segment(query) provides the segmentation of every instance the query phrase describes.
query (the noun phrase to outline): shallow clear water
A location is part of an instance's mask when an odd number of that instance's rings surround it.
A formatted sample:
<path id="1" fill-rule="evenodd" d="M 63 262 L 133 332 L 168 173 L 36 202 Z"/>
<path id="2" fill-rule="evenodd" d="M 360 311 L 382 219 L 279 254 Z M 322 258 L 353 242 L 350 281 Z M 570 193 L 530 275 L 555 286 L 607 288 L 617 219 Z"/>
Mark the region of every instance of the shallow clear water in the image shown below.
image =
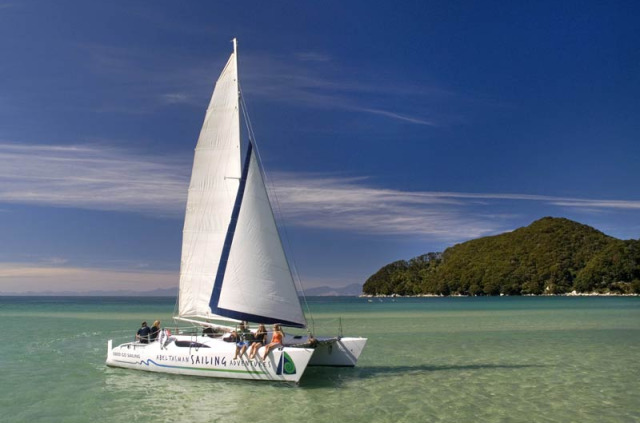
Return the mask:
<path id="1" fill-rule="evenodd" d="M 0 316 L 5 328 L 0 346 L 0 408 L 3 422 L 214 422 L 283 421 L 325 422 L 333 419 L 351 422 L 640 422 L 640 298 L 503 297 L 499 298 L 406 298 L 371 302 L 358 298 L 310 298 L 317 334 L 336 335 L 341 316 L 345 334 L 366 336 L 370 339 L 357 368 L 309 368 L 299 386 L 275 383 L 184 377 L 105 367 L 106 339 L 131 340 L 141 320 L 161 319 L 166 327 L 170 324 L 175 300 L 164 298 L 30 298 L 0 297 Z"/>

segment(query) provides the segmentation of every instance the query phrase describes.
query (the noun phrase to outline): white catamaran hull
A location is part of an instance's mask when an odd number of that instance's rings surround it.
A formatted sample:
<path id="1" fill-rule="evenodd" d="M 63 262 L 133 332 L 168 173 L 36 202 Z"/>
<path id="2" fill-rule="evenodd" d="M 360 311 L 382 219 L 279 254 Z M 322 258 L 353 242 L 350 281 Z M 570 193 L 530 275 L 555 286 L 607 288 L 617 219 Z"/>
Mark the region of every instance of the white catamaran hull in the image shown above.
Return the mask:
<path id="1" fill-rule="evenodd" d="M 106 364 L 109 366 L 157 372 L 209 377 L 290 382 L 297 383 L 308 366 L 354 367 L 367 342 L 367 338 L 332 338 L 320 339 L 316 348 L 282 347 L 271 351 L 264 362 L 260 358 L 265 350 L 261 347 L 255 359 L 249 359 L 247 354 L 235 359 L 235 343 L 224 341 L 220 338 L 211 338 L 199 336 L 178 335 L 170 338 L 168 342 L 155 341 L 148 344 L 137 342 L 127 343 L 114 347 L 109 339 Z"/>
<path id="2" fill-rule="evenodd" d="M 314 352 L 315 349 L 291 347 L 278 348 L 271 351 L 264 362 L 258 356 L 251 361 L 246 354 L 234 360 L 235 344 L 211 338 L 178 335 L 172 338 L 172 342 L 166 345 L 158 341 L 145 344 L 137 342 L 127 343 L 114 347 L 111 340 L 108 341 L 108 354 L 106 364 L 110 366 L 164 373 L 223 378 L 299 382 Z M 260 348 L 259 355 L 265 350 Z"/>

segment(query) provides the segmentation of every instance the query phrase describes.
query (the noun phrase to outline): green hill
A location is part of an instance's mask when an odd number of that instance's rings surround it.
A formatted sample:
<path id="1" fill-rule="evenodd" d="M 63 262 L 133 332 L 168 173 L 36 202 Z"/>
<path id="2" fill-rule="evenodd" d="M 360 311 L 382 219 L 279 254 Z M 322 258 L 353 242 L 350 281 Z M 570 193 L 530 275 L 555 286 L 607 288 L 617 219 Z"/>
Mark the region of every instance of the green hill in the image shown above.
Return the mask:
<path id="1" fill-rule="evenodd" d="M 406 261 L 402 260 L 386 265 L 368 279 L 363 286 L 363 293 L 373 295 L 416 295 L 425 294 L 448 295 L 454 294 L 471 295 L 492 295 L 559 294 L 574 291 L 585 293 L 640 293 L 640 240 L 620 240 L 609 236 L 591 227 L 563 218 L 546 217 L 515 231 L 465 242 L 446 249 L 443 253 L 429 253 Z"/>

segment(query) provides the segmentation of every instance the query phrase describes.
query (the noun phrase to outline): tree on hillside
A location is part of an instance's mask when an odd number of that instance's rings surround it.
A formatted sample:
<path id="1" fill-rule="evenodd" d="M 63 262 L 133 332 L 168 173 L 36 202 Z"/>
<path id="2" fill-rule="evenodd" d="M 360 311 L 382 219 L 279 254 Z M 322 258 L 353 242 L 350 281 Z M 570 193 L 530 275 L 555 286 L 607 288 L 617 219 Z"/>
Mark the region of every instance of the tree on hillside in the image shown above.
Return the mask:
<path id="1" fill-rule="evenodd" d="M 390 295 L 440 294 L 488 295 L 561 294 L 576 290 L 580 292 L 631 292 L 640 284 L 640 241 L 620 241 L 590 227 L 567 219 L 546 217 L 514 231 L 461 243 L 447 249 L 442 253 L 430 253 L 416 257 L 408 261 L 401 260 L 383 267 L 366 281 L 363 290 L 367 294 Z"/>

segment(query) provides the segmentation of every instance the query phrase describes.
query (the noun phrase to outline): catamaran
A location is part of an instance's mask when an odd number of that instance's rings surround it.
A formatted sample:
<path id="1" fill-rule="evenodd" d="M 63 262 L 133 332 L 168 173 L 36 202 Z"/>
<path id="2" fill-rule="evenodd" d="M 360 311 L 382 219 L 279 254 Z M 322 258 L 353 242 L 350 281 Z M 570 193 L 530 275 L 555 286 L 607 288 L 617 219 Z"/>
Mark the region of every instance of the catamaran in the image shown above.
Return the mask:
<path id="1" fill-rule="evenodd" d="M 292 328 L 308 328 L 289 263 L 284 250 L 265 183 L 264 173 L 255 145 L 255 137 L 246 116 L 248 141 L 241 143 L 240 116 L 246 112 L 238 80 L 237 43 L 234 38 L 232 53 L 216 83 L 196 147 L 185 215 L 176 320 L 193 325 L 188 329 L 160 333 L 154 342 L 127 342 L 114 347 L 112 339 L 108 341 L 107 365 L 148 371 L 225 378 L 298 382 L 308 366 L 355 366 L 368 339 L 360 337 L 314 337 L 309 330 L 305 335 L 286 334 L 281 345 L 270 351 L 262 361 L 265 348 L 261 347 L 253 359 L 244 354 L 236 358 L 236 345 L 230 335 L 238 322 L 246 321 L 253 325 L 264 324 L 270 326 L 276 324 Z"/>

